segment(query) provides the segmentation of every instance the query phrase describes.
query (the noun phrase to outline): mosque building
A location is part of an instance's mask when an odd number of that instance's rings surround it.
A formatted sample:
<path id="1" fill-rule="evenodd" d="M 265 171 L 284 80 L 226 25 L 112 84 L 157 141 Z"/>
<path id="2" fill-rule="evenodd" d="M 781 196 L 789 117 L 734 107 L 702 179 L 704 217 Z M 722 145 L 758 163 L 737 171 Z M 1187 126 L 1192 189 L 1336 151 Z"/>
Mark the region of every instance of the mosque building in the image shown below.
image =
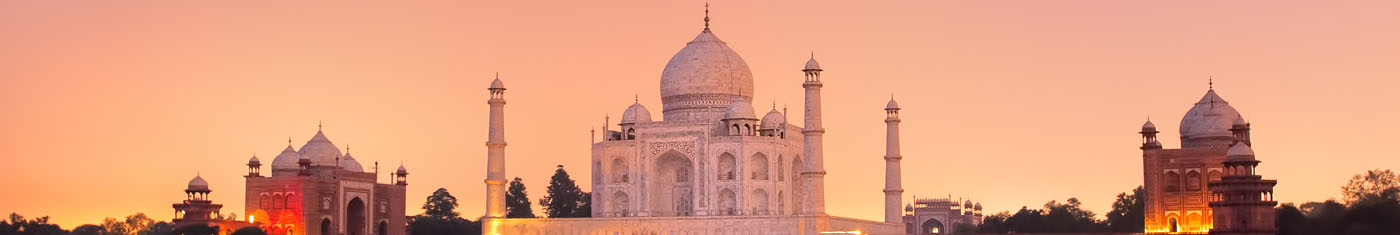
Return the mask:
<path id="1" fill-rule="evenodd" d="M 899 107 L 892 99 L 885 108 L 887 131 L 885 186 L 883 193 L 884 221 L 872 221 L 828 215 L 825 211 L 823 138 L 821 93 L 823 69 L 814 57 L 801 69 L 805 94 L 804 111 L 801 126 L 789 122 L 786 111 L 773 107 L 760 117 L 753 106 L 754 78 L 744 59 L 711 31 L 707 15 L 705 28 L 669 60 L 662 73 L 660 84 L 661 118 L 655 120 L 648 108 L 636 102 L 627 107 L 617 124 L 605 119 L 604 139 L 591 144 L 592 218 L 504 218 L 505 177 L 504 98 L 505 87 L 498 77 L 489 88 L 490 125 L 487 143 L 487 211 L 483 221 L 484 234 L 907 234 L 901 209 L 900 160 L 898 133 Z"/>
<path id="2" fill-rule="evenodd" d="M 960 234 L 957 230 L 963 224 L 974 226 L 982 225 L 983 219 L 982 206 L 980 202 L 974 203 L 971 199 L 963 200 L 953 199 L 950 195 L 946 197 L 922 198 L 914 196 L 914 203 L 905 206 L 904 220 L 906 224 L 906 233 L 913 235 Z"/>
<path id="3" fill-rule="evenodd" d="M 309 141 L 298 149 L 293 147 L 290 140 L 284 150 L 272 160 L 270 176 L 262 175 L 260 160 L 255 156 L 249 159 L 245 195 L 245 212 L 247 222 L 260 227 L 269 234 L 306 235 L 404 235 L 406 223 L 405 217 L 406 169 L 401 166 L 395 171 L 392 184 L 378 183 L 378 163 L 373 171 L 366 171 L 350 153 L 343 153 L 319 129 Z"/>
<path id="4" fill-rule="evenodd" d="M 1237 110 L 1219 96 L 1212 87 L 1183 117 L 1180 124 L 1181 149 L 1164 149 L 1158 140 L 1156 126 L 1149 120 L 1141 128 L 1144 172 L 1145 214 L 1144 231 L 1151 234 L 1172 234 L 1179 233 L 1202 234 L 1254 234 L 1225 232 L 1255 231 L 1258 225 L 1265 224 L 1272 230 L 1274 219 L 1272 207 L 1277 204 L 1272 198 L 1272 188 L 1277 181 L 1260 179 L 1253 170 L 1258 163 L 1254 158 L 1250 136 L 1250 125 Z M 1267 208 L 1258 210 L 1259 205 Z"/>

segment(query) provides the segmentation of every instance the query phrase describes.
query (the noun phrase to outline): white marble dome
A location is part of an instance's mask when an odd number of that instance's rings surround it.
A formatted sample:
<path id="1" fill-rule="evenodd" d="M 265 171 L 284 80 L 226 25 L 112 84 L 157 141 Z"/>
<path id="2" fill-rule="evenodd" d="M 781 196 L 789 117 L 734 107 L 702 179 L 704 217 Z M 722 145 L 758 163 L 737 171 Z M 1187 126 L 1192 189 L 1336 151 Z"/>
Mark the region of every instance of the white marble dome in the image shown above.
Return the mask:
<path id="1" fill-rule="evenodd" d="M 1242 143 L 1236 143 L 1231 147 L 1227 150 L 1226 157 L 1226 162 L 1237 161 L 1255 161 L 1255 153 L 1249 145 Z"/>
<path id="2" fill-rule="evenodd" d="M 819 63 L 815 60 L 814 55 L 805 63 L 804 70 L 822 70 L 820 67 Z"/>
<path id="3" fill-rule="evenodd" d="M 1229 130 L 1232 126 L 1234 120 L 1242 115 L 1225 101 L 1212 89 L 1207 92 L 1185 115 L 1182 119 L 1180 126 L 1180 135 L 1183 140 L 1187 140 L 1205 137 L 1229 137 L 1233 135 Z"/>
<path id="4" fill-rule="evenodd" d="M 621 118 L 620 123 L 624 124 L 637 123 L 644 123 L 652 121 L 649 110 L 648 110 L 642 105 L 638 102 L 635 102 L 625 110 Z"/>
<path id="5" fill-rule="evenodd" d="M 337 165 L 337 159 L 343 155 L 339 148 L 332 143 L 320 130 L 305 144 L 299 148 L 299 153 L 303 156 L 310 159 L 314 165 L 331 165 L 329 166 Z"/>
<path id="6" fill-rule="evenodd" d="M 717 38 L 709 29 L 705 29 L 670 59 L 663 71 L 660 83 L 660 93 L 663 104 L 663 115 L 666 120 L 699 120 L 709 116 L 704 115 L 710 108 L 721 109 L 734 100 L 751 101 L 754 91 L 754 81 L 749 67 L 736 51 L 728 47 L 726 43 Z"/>
<path id="7" fill-rule="evenodd" d="M 741 100 L 735 100 L 727 106 L 726 111 L 724 117 L 726 119 L 757 119 L 757 116 L 755 112 L 753 107 L 747 101 Z"/>
<path id="8" fill-rule="evenodd" d="M 897 102 L 893 99 L 892 99 L 886 104 L 888 105 L 884 108 L 887 110 L 896 110 L 900 109 Z"/>
<path id="9" fill-rule="evenodd" d="M 186 191 L 209 191 L 209 186 L 208 182 L 203 179 L 199 176 L 196 177 L 189 181 Z"/>
<path id="10" fill-rule="evenodd" d="M 784 115 L 775 108 L 766 113 L 761 120 L 760 129 L 781 129 L 781 125 L 786 121 Z"/>
<path id="11" fill-rule="evenodd" d="M 299 169 L 297 161 L 301 159 L 300 153 L 295 150 L 292 146 L 288 145 L 280 154 L 275 157 L 271 167 L 274 169 Z"/>

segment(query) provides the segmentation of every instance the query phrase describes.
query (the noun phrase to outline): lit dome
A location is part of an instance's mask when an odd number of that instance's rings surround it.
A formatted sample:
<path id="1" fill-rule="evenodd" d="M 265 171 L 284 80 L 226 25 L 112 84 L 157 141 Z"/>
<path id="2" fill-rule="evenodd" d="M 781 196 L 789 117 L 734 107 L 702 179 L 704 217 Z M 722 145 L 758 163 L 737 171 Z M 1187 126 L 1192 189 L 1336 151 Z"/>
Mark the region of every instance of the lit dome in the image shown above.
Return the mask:
<path id="1" fill-rule="evenodd" d="M 670 59 L 663 71 L 660 83 L 660 93 L 663 104 L 664 120 L 702 120 L 710 117 L 704 114 L 711 108 L 719 109 L 736 100 L 751 101 L 754 91 L 754 81 L 750 69 L 740 55 L 715 36 L 709 29 L 705 29 Z"/>
<path id="2" fill-rule="evenodd" d="M 1249 145 L 1242 143 L 1236 143 L 1227 151 L 1226 156 L 1226 162 L 1243 161 L 1255 161 L 1255 153 Z"/>
<path id="3" fill-rule="evenodd" d="M 774 108 L 763 117 L 760 124 L 762 129 L 781 129 L 781 125 L 785 122 L 785 116 L 780 112 Z"/>
<path id="4" fill-rule="evenodd" d="M 633 102 L 635 103 L 630 106 L 624 111 L 620 122 L 621 124 L 640 123 L 652 122 L 649 111 L 642 105 L 638 102 Z"/>
<path id="5" fill-rule="evenodd" d="M 348 153 L 346 153 L 342 159 L 340 164 L 343 169 L 347 171 L 360 172 L 364 172 L 363 166 Z"/>
<path id="6" fill-rule="evenodd" d="M 726 110 L 724 117 L 726 119 L 757 119 L 757 116 L 753 108 L 747 101 L 741 100 L 736 100 L 729 104 Z"/>
<path id="7" fill-rule="evenodd" d="M 337 165 L 337 159 L 342 156 L 342 153 L 320 130 L 305 144 L 299 149 L 300 154 L 305 157 L 310 159 L 313 163 L 313 165 Z"/>
<path id="8" fill-rule="evenodd" d="M 1210 139 L 1217 139 L 1228 141 L 1232 135 L 1229 130 L 1232 126 L 1233 120 L 1242 115 L 1219 96 L 1212 89 L 1188 111 L 1182 119 L 1180 127 L 1180 135 L 1183 142 L 1183 147 L 1206 147 L 1210 144 L 1205 142 Z"/>
<path id="9" fill-rule="evenodd" d="M 289 145 L 278 155 L 274 159 L 272 166 L 273 169 L 299 169 L 297 161 L 301 159 L 301 154 L 296 151 L 293 147 Z"/>
<path id="10" fill-rule="evenodd" d="M 186 191 L 210 191 L 208 182 L 203 179 L 199 176 L 196 177 L 189 181 Z"/>

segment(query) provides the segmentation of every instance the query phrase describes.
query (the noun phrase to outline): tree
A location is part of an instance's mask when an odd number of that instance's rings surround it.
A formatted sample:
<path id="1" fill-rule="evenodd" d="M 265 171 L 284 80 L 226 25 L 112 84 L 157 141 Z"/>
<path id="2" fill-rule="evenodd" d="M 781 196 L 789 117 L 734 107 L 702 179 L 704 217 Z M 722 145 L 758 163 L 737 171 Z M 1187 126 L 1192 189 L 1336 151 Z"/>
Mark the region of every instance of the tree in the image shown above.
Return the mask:
<path id="1" fill-rule="evenodd" d="M 209 226 L 205 224 L 192 224 L 179 227 L 173 230 L 173 234 L 180 235 L 210 235 L 219 234 L 219 228 L 216 226 Z"/>
<path id="2" fill-rule="evenodd" d="M 1275 221 L 1277 232 L 1278 235 L 1302 235 L 1307 233 L 1303 232 L 1303 227 L 1307 220 L 1305 215 L 1296 207 L 1291 203 L 1285 203 L 1275 209 L 1276 216 Z"/>
<path id="3" fill-rule="evenodd" d="M 592 206 L 591 201 L 591 192 L 583 192 L 579 200 L 579 209 L 576 211 L 577 217 L 591 217 Z"/>
<path id="4" fill-rule="evenodd" d="M 589 217 L 589 214 L 580 214 L 585 211 L 580 206 L 580 201 L 584 198 L 584 194 L 564 169 L 562 165 L 558 165 L 554 175 L 551 178 L 550 184 L 547 189 L 547 195 L 540 200 L 540 205 L 544 207 L 546 213 L 549 218 L 558 218 Z"/>
<path id="5" fill-rule="evenodd" d="M 520 177 L 515 177 L 510 183 L 506 196 L 505 207 L 506 205 L 506 218 L 536 218 L 531 207 L 533 206 L 530 202 L 525 190 L 526 189 Z"/>
<path id="6" fill-rule="evenodd" d="M 985 234 L 1004 234 L 1009 231 L 1006 224 L 1007 219 L 1011 216 L 1010 212 L 1006 211 L 1001 212 L 983 217 L 983 222 L 979 228 L 979 232 Z"/>
<path id="7" fill-rule="evenodd" d="M 149 228 L 149 233 L 147 234 L 154 235 L 168 235 L 173 233 L 174 225 L 171 223 L 162 221 L 151 225 Z"/>
<path id="8" fill-rule="evenodd" d="M 1364 174 L 1355 175 L 1347 184 L 1342 187 L 1343 199 L 1349 205 L 1371 199 L 1377 199 L 1400 200 L 1400 177 L 1390 170 L 1373 169 L 1368 171 Z"/>
<path id="9" fill-rule="evenodd" d="M 1052 232 L 1065 233 L 1100 232 L 1104 230 L 1100 222 L 1095 219 L 1095 213 L 1081 208 L 1081 202 L 1076 198 L 1068 198 L 1065 203 L 1057 203 L 1053 201 L 1048 202 L 1045 206 L 1045 216 L 1048 231 L 1043 232 Z"/>
<path id="10" fill-rule="evenodd" d="M 41 217 L 33 219 L 26 219 L 22 216 L 16 213 L 11 213 L 9 217 L 9 221 L 0 221 L 0 234 L 7 235 L 66 235 L 70 233 L 57 225 L 50 224 L 48 216 Z"/>
<path id="11" fill-rule="evenodd" d="M 425 211 L 423 214 L 427 216 L 445 220 L 458 217 L 459 215 L 455 210 L 458 204 L 457 199 L 453 196 L 444 188 L 439 188 L 428 197 L 423 207 Z"/>
<path id="12" fill-rule="evenodd" d="M 72 230 L 72 235 L 101 235 L 104 229 L 100 226 L 91 224 L 86 224 L 77 227 Z"/>
<path id="13" fill-rule="evenodd" d="M 232 235 L 267 235 L 267 233 L 263 230 L 255 226 L 250 226 L 242 228 L 241 228 L 230 234 Z"/>
<path id="14" fill-rule="evenodd" d="M 953 228 L 953 235 L 974 235 L 978 233 L 978 228 L 977 226 L 965 223 L 957 223 Z"/>
<path id="15" fill-rule="evenodd" d="M 1106 214 L 1106 222 L 1110 232 L 1143 232 L 1144 227 L 1145 213 L 1144 204 L 1145 200 L 1142 191 L 1142 186 L 1139 186 L 1133 190 L 1131 195 L 1124 193 L 1117 194 L 1117 199 L 1114 203 L 1110 212 Z"/>

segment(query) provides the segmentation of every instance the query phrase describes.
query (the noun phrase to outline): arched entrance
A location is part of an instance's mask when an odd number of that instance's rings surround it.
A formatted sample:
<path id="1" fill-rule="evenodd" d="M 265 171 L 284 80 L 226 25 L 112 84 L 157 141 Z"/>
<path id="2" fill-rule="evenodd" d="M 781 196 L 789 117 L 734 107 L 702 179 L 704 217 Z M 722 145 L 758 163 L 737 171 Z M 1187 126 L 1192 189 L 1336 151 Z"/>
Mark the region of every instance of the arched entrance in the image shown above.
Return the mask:
<path id="1" fill-rule="evenodd" d="M 331 227 L 332 225 L 330 220 L 328 219 L 323 219 L 320 226 L 320 234 L 323 235 L 330 235 L 332 234 L 331 230 L 332 231 Z"/>
<path id="2" fill-rule="evenodd" d="M 654 171 L 649 180 L 651 187 L 649 187 L 649 209 L 653 216 L 688 216 L 693 214 L 692 195 L 694 178 L 692 161 L 685 155 L 673 150 L 665 153 L 656 159 Z"/>
<path id="3" fill-rule="evenodd" d="M 376 227 L 376 234 L 379 235 L 388 235 L 388 233 L 387 222 L 385 222 L 381 221 Z"/>
<path id="4" fill-rule="evenodd" d="M 365 227 L 365 203 L 358 197 L 353 199 L 347 204 L 346 211 L 346 220 L 345 224 L 347 229 L 345 235 L 364 235 Z"/>
<path id="5" fill-rule="evenodd" d="M 945 234 L 946 230 L 941 222 L 935 219 L 929 219 L 922 224 L 920 234 L 932 235 L 935 234 Z"/>

